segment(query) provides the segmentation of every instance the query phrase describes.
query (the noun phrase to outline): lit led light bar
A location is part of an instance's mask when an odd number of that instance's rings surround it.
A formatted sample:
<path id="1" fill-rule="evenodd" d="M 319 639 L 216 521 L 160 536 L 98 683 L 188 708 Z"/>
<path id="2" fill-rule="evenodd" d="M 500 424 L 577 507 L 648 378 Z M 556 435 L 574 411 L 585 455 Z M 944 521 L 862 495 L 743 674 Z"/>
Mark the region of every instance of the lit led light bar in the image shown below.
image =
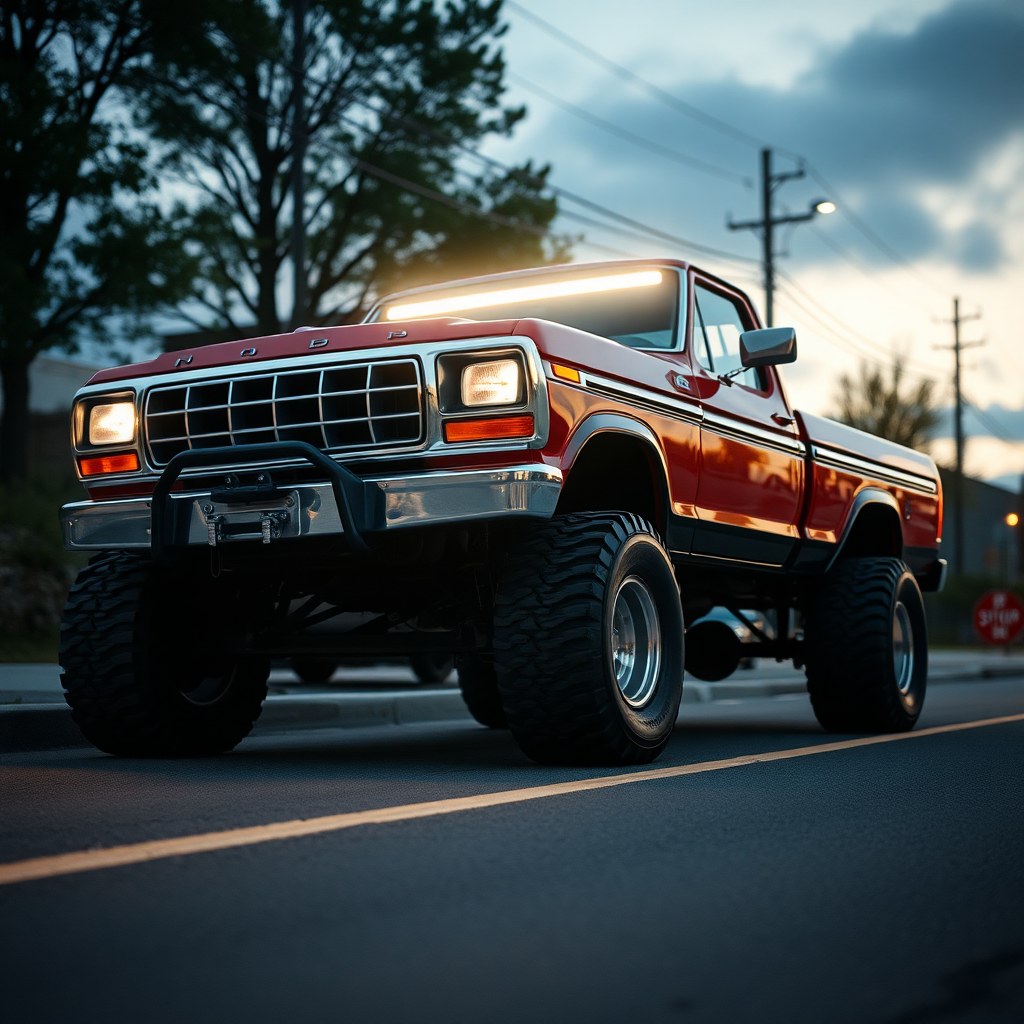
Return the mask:
<path id="1" fill-rule="evenodd" d="M 525 301 L 654 286 L 662 282 L 662 272 L 655 270 L 601 276 L 597 277 L 507 288 L 458 296 L 407 303 L 389 307 L 385 314 L 388 320 L 412 319 L 485 308 L 518 301 Z"/>

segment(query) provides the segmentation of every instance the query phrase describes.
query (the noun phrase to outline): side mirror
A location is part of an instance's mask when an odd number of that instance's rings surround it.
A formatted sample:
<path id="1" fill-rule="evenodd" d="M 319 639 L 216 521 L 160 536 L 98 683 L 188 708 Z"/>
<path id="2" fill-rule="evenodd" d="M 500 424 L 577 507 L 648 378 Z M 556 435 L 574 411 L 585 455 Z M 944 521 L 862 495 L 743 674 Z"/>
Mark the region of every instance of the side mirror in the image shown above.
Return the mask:
<path id="1" fill-rule="evenodd" d="M 787 327 L 780 327 L 747 331 L 740 334 L 740 354 L 743 367 L 748 368 L 796 362 L 797 348 L 795 329 Z"/>

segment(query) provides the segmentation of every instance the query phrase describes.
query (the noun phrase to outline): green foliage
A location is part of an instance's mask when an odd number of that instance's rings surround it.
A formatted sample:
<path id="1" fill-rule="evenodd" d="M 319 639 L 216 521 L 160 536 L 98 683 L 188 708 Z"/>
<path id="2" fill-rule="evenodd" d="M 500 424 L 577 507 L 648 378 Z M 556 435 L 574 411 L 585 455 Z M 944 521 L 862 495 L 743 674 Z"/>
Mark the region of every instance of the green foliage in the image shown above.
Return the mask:
<path id="1" fill-rule="evenodd" d="M 145 4 L 136 0 L 23 0 L 0 6 L 0 249 L 0 371 L 4 376 L 5 404 L 0 450 L 0 477 L 24 476 L 27 472 L 27 367 L 39 352 L 56 346 L 72 352 L 84 336 L 105 337 L 108 317 L 117 312 L 136 319 L 159 303 L 174 299 L 191 280 L 194 267 L 181 246 L 184 229 L 180 209 L 165 217 L 151 197 L 156 184 L 148 167 L 148 147 L 134 134 L 117 91 L 127 72 L 141 61 L 151 39 Z"/>
<path id="2" fill-rule="evenodd" d="M 0 631 L 0 664 L 9 663 L 54 663 L 58 662 L 59 640 L 59 632 L 55 630 L 49 630 L 28 636 L 15 636 L 7 635 Z M 19 696 L 9 703 L 21 703 L 21 697 Z"/>
<path id="3" fill-rule="evenodd" d="M 840 377 L 835 418 L 844 423 L 911 448 L 926 451 L 930 434 L 941 418 L 935 404 L 934 381 L 924 379 L 914 388 L 904 388 L 904 367 L 902 358 L 897 356 L 893 361 L 888 380 L 881 368 L 862 363 L 856 379 L 845 373 Z"/>
<path id="4" fill-rule="evenodd" d="M 85 496 L 78 482 L 57 478 L 32 478 L 0 483 L 0 558 L 6 565 L 16 565 L 51 571 L 60 570 L 67 566 L 80 567 L 87 560 L 80 554 L 71 554 L 63 549 L 58 512 L 61 506 L 67 502 L 83 500 Z"/>
<path id="5" fill-rule="evenodd" d="M 293 210 L 289 191 L 298 138 L 306 141 L 307 307 L 296 314 L 302 323 L 319 324 L 357 320 L 380 291 L 469 271 L 477 273 L 564 259 L 567 250 L 543 237 L 558 208 L 541 195 L 548 169 L 526 165 L 513 172 L 469 173 L 465 150 L 490 135 L 509 133 L 525 111 L 502 106 L 504 62 L 496 43 L 505 29 L 499 21 L 500 0 L 451 0 L 445 4 L 408 0 L 310 0 L 305 53 L 305 116 L 300 118 L 292 78 L 295 61 L 291 5 L 278 1 L 185 0 L 165 7 L 153 59 L 133 77 L 137 107 L 148 131 L 165 145 L 163 167 L 202 196 L 194 213 L 193 251 L 203 267 L 194 290 L 178 312 L 197 326 L 274 333 L 285 325 L 276 294 L 288 259 Z"/>

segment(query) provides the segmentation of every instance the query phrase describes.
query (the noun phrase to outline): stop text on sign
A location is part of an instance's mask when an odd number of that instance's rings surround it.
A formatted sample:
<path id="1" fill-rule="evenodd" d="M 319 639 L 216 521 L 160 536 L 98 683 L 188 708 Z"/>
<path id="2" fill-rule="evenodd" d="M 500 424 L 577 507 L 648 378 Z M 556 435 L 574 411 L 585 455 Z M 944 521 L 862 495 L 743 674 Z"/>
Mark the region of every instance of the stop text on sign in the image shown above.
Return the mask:
<path id="1" fill-rule="evenodd" d="M 1011 644 L 1024 629 L 1024 604 L 1018 595 L 1010 591 L 992 590 L 983 595 L 974 608 L 974 628 L 986 643 L 995 644 Z"/>

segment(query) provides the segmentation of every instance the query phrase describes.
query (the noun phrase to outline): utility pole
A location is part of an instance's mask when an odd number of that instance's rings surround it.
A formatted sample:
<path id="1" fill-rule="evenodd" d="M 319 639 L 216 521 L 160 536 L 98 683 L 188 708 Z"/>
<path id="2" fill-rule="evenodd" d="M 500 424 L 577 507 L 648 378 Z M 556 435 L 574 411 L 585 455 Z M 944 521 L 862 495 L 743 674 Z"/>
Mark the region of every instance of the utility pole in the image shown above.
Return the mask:
<path id="1" fill-rule="evenodd" d="M 806 213 L 773 217 L 772 211 L 774 191 L 784 182 L 805 177 L 805 170 L 801 167 L 793 171 L 772 173 L 772 150 L 764 147 L 761 151 L 761 216 L 758 220 L 735 223 L 729 216 L 726 226 L 731 230 L 752 230 L 761 237 L 763 252 L 762 257 L 765 293 L 765 320 L 768 327 L 774 326 L 773 302 L 775 283 L 775 273 L 774 228 L 779 225 L 800 223 L 812 220 L 816 215 L 834 212 L 836 206 L 828 200 L 816 200 Z"/>
<path id="2" fill-rule="evenodd" d="M 293 219 L 290 250 L 293 267 L 293 286 L 294 298 L 291 328 L 301 327 L 306 316 L 306 269 L 305 246 L 306 241 L 304 163 L 307 139 L 305 100 L 305 66 L 307 0 L 292 0 L 293 44 L 293 106 L 291 186 L 293 202 Z"/>
<path id="3" fill-rule="evenodd" d="M 962 324 L 981 318 L 981 312 L 961 317 L 959 298 L 953 297 L 953 319 L 938 321 L 952 324 L 954 331 L 954 341 L 952 346 L 935 346 L 935 348 L 954 352 L 954 393 L 955 469 L 954 505 L 955 513 L 954 548 L 953 568 L 956 573 L 964 572 L 964 464 L 965 438 L 963 428 L 963 405 L 961 381 L 961 354 L 964 350 L 984 345 L 984 340 L 967 343 L 962 342 L 960 331 Z"/>

